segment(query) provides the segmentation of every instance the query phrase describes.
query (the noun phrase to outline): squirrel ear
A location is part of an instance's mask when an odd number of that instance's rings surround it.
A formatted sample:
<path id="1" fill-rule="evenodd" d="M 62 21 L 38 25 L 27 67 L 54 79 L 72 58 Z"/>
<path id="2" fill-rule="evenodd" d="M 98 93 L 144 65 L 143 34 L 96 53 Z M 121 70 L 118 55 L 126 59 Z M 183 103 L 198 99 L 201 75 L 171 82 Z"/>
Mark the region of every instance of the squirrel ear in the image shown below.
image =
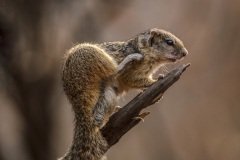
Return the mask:
<path id="1" fill-rule="evenodd" d="M 153 35 L 158 35 L 159 31 L 159 29 L 155 28 L 151 29 L 150 30 L 150 35 L 155 36 Z"/>
<path id="2" fill-rule="evenodd" d="M 151 29 L 149 33 L 148 44 L 150 46 L 152 46 L 154 41 L 153 41 L 155 36 L 158 35 L 158 29 L 154 28 L 152 29 Z"/>

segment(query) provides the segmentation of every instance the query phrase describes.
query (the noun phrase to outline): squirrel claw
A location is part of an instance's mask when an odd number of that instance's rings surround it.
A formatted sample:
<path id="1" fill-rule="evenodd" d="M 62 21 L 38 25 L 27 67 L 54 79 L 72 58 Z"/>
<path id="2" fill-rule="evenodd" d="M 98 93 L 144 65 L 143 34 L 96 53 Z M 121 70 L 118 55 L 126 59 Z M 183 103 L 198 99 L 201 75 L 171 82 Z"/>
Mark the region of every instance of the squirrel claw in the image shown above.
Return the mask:
<path id="1" fill-rule="evenodd" d="M 123 107 L 119 106 L 115 106 L 115 108 L 114 112 L 117 112 Z"/>
<path id="2" fill-rule="evenodd" d="M 143 122 L 144 122 L 144 118 L 151 113 L 149 112 L 144 112 L 138 115 L 139 116 L 132 118 L 135 120 L 139 120 Z"/>
<path id="3" fill-rule="evenodd" d="M 163 74 L 159 74 L 158 76 L 158 80 L 160 80 L 164 78 L 166 76 Z"/>
<path id="4" fill-rule="evenodd" d="M 143 122 L 144 122 L 144 119 L 141 117 L 137 117 L 139 116 L 132 118 L 135 120 L 139 120 Z"/>

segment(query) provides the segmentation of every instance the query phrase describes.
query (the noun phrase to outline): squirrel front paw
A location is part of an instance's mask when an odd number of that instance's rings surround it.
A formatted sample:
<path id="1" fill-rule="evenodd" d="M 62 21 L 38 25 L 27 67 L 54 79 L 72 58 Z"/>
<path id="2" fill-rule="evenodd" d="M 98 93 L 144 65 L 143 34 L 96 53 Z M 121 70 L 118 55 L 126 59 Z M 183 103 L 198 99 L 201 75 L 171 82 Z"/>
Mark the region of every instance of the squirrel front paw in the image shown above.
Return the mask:
<path id="1" fill-rule="evenodd" d="M 135 54 L 131 54 L 126 57 L 131 61 L 139 61 L 143 59 L 143 55 L 138 53 L 133 53 Z"/>
<path id="2" fill-rule="evenodd" d="M 142 54 L 136 53 L 133 54 L 131 54 L 126 57 L 119 65 L 117 71 L 118 69 L 118 73 L 124 72 L 125 69 L 131 67 L 128 65 L 134 62 L 140 61 L 144 58 Z"/>

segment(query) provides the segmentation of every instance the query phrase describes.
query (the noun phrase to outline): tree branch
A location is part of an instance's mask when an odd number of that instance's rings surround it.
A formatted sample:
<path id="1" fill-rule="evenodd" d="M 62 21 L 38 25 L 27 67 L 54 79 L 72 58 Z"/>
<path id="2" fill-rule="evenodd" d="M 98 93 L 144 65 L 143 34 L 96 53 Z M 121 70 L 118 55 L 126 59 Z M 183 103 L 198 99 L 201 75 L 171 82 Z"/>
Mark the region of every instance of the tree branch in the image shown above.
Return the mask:
<path id="1" fill-rule="evenodd" d="M 140 122 L 146 116 L 151 112 L 146 112 L 140 113 L 143 109 L 157 102 L 162 96 L 165 91 L 180 78 L 181 74 L 186 70 L 186 68 L 190 66 L 190 64 L 185 64 L 173 70 L 169 73 L 162 79 L 159 79 L 158 81 L 148 88 L 142 93 L 138 95 L 126 105 L 122 108 L 110 118 L 107 124 L 101 130 L 103 135 L 106 139 L 109 145 L 109 148 L 113 145 L 117 143 L 123 135 Z"/>

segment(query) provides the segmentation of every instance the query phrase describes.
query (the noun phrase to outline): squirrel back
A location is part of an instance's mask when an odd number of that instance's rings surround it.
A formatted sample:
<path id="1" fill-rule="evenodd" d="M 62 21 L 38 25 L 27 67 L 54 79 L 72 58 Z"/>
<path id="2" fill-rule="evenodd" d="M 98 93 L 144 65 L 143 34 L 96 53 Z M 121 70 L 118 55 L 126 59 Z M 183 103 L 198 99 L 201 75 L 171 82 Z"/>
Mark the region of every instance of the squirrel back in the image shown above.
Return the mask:
<path id="1" fill-rule="evenodd" d="M 93 113 L 94 108 L 98 102 L 99 97 L 102 95 L 102 89 L 106 83 L 111 83 L 111 78 L 116 72 L 117 65 L 113 59 L 101 49 L 95 45 L 87 44 L 80 44 L 69 50 L 70 51 L 66 54 L 66 58 L 62 73 L 63 87 L 66 94 L 73 107 L 73 110 L 75 114 L 75 127 L 74 136 L 73 140 L 72 145 L 68 153 L 61 159 L 66 160 L 97 160 L 101 158 L 107 149 L 108 145 L 104 138 L 102 136 L 99 130 L 99 127 L 96 123 L 94 118 Z"/>

